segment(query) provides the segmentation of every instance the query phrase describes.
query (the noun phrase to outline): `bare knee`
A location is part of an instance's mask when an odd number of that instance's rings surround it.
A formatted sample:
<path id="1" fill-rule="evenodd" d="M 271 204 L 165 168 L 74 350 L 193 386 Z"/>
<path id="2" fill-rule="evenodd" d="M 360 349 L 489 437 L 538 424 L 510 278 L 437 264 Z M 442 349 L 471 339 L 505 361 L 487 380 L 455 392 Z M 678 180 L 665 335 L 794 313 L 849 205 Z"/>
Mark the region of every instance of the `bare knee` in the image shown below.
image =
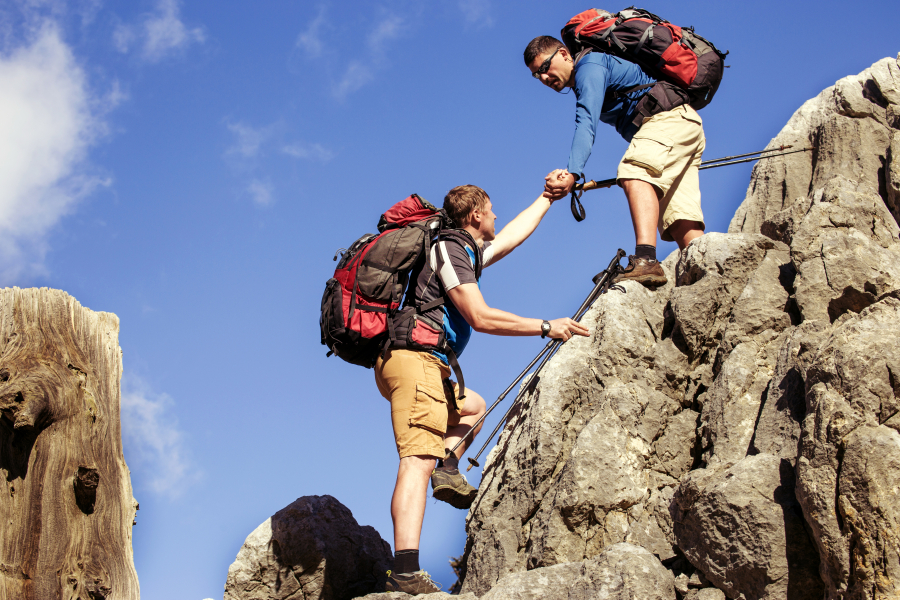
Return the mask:
<path id="1" fill-rule="evenodd" d="M 702 223 L 696 221 L 679 219 L 672 224 L 669 229 L 669 233 L 678 245 L 681 251 L 694 239 L 703 235 Z"/>
<path id="2" fill-rule="evenodd" d="M 460 412 L 460 416 L 475 416 L 479 417 L 485 413 L 486 409 L 486 402 L 482 396 L 473 390 L 467 389 L 464 404 Z"/>
<path id="3" fill-rule="evenodd" d="M 663 196 L 660 189 L 653 185 L 642 180 L 632 179 L 625 179 L 618 182 L 625 192 L 626 196 L 629 200 L 643 198 L 655 198 L 658 202 Z"/>
<path id="4" fill-rule="evenodd" d="M 431 472 L 434 468 L 436 459 L 434 457 L 425 455 L 412 455 L 401 458 L 398 470 L 398 480 L 408 477 L 415 478 L 420 478 L 424 475 L 430 476 Z"/>

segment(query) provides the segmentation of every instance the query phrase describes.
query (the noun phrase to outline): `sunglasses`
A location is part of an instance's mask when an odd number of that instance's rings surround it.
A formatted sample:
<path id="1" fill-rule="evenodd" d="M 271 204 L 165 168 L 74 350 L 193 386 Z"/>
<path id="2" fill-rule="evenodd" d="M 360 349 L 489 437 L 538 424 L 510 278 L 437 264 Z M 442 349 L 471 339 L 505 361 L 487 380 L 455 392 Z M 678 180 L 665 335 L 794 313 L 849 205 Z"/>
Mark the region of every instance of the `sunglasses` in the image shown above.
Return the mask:
<path id="1" fill-rule="evenodd" d="M 561 47 L 557 47 L 557 48 L 547 59 L 543 61 L 541 65 L 537 70 L 532 73 L 532 76 L 536 79 L 540 79 L 541 75 L 546 74 L 549 69 L 551 61 L 554 57 L 559 51 Z"/>

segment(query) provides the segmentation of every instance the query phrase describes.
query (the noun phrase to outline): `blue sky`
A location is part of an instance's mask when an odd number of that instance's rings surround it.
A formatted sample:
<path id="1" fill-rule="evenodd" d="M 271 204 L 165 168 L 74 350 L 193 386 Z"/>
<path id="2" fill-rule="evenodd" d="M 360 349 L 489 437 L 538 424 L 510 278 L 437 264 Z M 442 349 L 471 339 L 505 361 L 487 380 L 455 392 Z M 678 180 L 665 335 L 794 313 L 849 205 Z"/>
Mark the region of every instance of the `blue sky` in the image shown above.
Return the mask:
<path id="1" fill-rule="evenodd" d="M 372 372 L 326 357 L 318 333 L 319 304 L 335 250 L 374 228 L 381 212 L 413 191 L 438 204 L 450 187 L 471 182 L 489 191 L 501 226 L 539 195 L 544 174 L 565 165 L 572 134 L 575 96 L 559 97 L 530 78 L 520 53 L 535 35 L 557 33 L 569 17 L 589 6 L 573 2 L 321 2 L 315 1 L 232 3 L 167 0 L 110 1 L 4 0 L 0 13 L 0 285 L 62 288 L 89 308 L 119 315 L 124 356 L 123 421 L 125 451 L 140 509 L 134 531 L 134 553 L 144 599 L 220 598 L 228 569 L 245 537 L 269 516 L 302 495 L 332 494 L 391 542 L 389 504 L 397 463 L 386 402 L 376 392 Z M 645 5 L 678 25 L 691 25 L 732 55 L 715 102 L 703 110 L 708 158 L 762 149 L 803 102 L 840 78 L 900 51 L 895 25 L 900 12 L 895 2 L 876 1 L 855 17 L 844 2 L 709 2 Z M 588 220 L 576 224 L 564 202 L 554 207 L 533 237 L 511 257 L 486 272 L 482 288 L 489 304 L 527 316 L 551 319 L 572 314 L 618 247 L 633 251 L 633 235 L 622 191 L 608 189 L 584 196 Z M 461 360 L 467 383 L 491 402 L 543 346 L 539 339 L 476 336 Z M 447 586 L 454 580 L 446 559 L 464 550 L 464 513 L 429 500 L 421 549 L 422 565 Z M 741 165 L 703 172 L 701 186 L 708 231 L 723 231 L 744 196 L 751 166 Z M 592 178 L 610 178 L 626 145 L 610 127 L 602 129 L 586 172 Z M 662 257 L 676 248 L 661 242 Z"/>

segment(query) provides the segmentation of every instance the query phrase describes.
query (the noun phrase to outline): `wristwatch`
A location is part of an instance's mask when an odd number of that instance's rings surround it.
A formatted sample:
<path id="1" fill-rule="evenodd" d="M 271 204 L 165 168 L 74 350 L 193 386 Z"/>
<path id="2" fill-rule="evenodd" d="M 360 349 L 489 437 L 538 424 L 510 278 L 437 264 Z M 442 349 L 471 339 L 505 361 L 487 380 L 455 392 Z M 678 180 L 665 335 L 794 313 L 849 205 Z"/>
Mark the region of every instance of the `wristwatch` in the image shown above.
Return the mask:
<path id="1" fill-rule="evenodd" d="M 551 330 L 551 326 L 549 322 L 546 320 L 544 320 L 541 325 L 541 338 L 546 338 L 548 334 L 549 334 Z"/>

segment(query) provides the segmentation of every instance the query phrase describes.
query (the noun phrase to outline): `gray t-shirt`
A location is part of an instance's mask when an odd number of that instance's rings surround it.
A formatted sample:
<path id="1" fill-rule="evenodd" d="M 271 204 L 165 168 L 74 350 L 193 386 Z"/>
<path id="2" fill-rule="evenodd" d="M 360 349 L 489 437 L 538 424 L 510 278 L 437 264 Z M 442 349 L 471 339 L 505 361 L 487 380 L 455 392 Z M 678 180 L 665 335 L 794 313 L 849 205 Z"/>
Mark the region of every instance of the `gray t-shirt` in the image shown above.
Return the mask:
<path id="1" fill-rule="evenodd" d="M 480 283 L 476 275 L 476 263 L 479 257 L 483 267 L 489 266 L 493 258 L 493 250 L 489 241 L 481 249 L 465 234 L 441 235 L 440 240 L 433 244 L 428 259 L 415 267 L 411 275 L 411 290 L 414 294 L 407 293 L 405 305 L 421 305 L 441 297 L 445 299 L 443 305 L 425 312 L 425 316 L 437 323 L 441 323 L 448 344 L 458 358 L 471 337 L 472 327 L 453 304 L 446 292 L 462 284 Z M 448 364 L 446 356 L 438 352 L 433 353 Z M 438 252 L 441 253 L 442 262 L 440 270 L 438 270 Z M 463 242 L 463 237 L 468 238 L 468 242 Z M 412 282 L 416 283 L 413 291 Z"/>

